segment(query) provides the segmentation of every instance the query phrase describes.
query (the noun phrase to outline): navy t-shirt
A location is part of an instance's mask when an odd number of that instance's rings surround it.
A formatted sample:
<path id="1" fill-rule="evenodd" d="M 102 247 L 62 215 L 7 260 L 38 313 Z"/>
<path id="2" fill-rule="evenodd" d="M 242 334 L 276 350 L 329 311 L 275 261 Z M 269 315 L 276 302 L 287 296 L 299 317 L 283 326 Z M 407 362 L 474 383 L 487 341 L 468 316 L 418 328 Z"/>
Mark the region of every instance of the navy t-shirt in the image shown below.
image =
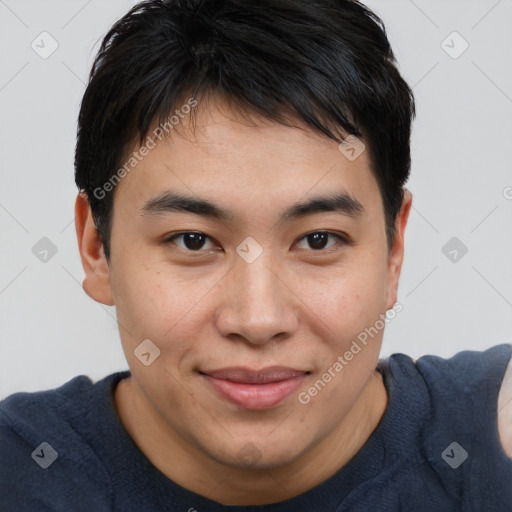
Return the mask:
<path id="1" fill-rule="evenodd" d="M 129 375 L 127 371 L 113 374 L 95 383 L 85 376 L 76 377 L 57 389 L 33 393 L 17 393 L 0 402 L 0 511 L 5 512 L 194 512 L 293 512 L 299 511 L 338 512 L 474 512 L 512 512 L 512 461 L 501 447 L 497 426 L 497 398 L 512 349 L 512 345 L 499 345 L 483 352 L 463 351 L 449 360 L 427 355 L 415 361 L 403 354 L 396 354 L 379 363 L 389 397 L 388 407 L 381 421 L 359 452 L 342 468 L 326 481 L 297 497 L 276 504 L 260 506 L 224 506 L 178 486 L 153 466 L 128 435 L 116 413 L 113 393 L 118 382 Z"/>

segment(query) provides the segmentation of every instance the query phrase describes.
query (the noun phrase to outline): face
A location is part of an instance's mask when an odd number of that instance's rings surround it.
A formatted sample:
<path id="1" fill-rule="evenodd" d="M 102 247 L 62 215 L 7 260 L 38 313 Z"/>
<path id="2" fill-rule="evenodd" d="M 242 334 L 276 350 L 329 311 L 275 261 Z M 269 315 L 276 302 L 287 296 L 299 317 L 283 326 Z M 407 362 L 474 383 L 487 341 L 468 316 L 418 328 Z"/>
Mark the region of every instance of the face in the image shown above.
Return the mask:
<path id="1" fill-rule="evenodd" d="M 403 250 L 402 236 L 408 212 L 400 215 L 396 245 L 387 252 L 383 203 L 365 151 L 353 162 L 342 153 L 335 142 L 305 129 L 287 127 L 265 121 L 245 124 L 220 103 L 198 112 L 193 136 L 184 125 L 169 138 L 158 143 L 115 188 L 110 264 L 86 270 L 85 290 L 99 302 L 115 303 L 123 348 L 140 399 L 156 412 L 169 432 L 212 459 L 233 466 L 244 466 L 244 451 L 253 450 L 252 463 L 271 468 L 293 460 L 334 432 L 357 402 L 378 360 L 383 328 L 363 342 L 365 329 L 381 325 L 384 313 L 394 306 Z M 165 194 L 189 198 L 187 204 Z"/>

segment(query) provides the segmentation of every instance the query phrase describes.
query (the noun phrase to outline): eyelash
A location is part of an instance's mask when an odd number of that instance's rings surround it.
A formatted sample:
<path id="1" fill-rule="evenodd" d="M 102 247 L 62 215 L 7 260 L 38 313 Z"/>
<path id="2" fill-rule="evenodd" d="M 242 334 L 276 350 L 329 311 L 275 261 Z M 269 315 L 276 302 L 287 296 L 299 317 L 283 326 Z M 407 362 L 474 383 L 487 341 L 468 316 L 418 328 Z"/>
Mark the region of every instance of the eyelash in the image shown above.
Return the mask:
<path id="1" fill-rule="evenodd" d="M 300 241 L 312 235 L 317 234 L 325 234 L 334 237 L 338 240 L 338 245 L 349 245 L 350 241 L 345 237 L 337 233 L 332 232 L 328 231 L 314 231 L 302 236 L 299 240 Z M 167 238 L 163 241 L 164 245 L 172 242 L 174 245 L 178 245 L 174 241 L 175 239 L 183 236 L 189 234 L 204 235 L 208 240 L 213 240 L 212 238 L 205 234 L 201 232 L 191 231 L 185 232 L 180 232 L 173 235 Z M 332 246 L 324 249 L 311 249 L 311 252 L 320 253 L 332 252 L 333 249 L 336 250 L 336 246 Z M 193 250 L 177 246 L 182 250 L 186 252 L 193 253 L 199 253 L 209 251 L 212 249 L 205 249 Z"/>

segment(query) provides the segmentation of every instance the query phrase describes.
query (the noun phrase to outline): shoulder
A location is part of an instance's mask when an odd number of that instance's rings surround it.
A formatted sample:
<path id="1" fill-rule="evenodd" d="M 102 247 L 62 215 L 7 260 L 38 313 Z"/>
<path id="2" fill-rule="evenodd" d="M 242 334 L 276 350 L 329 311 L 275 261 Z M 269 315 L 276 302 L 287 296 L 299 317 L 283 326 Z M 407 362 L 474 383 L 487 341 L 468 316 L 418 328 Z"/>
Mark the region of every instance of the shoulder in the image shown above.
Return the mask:
<path id="1" fill-rule="evenodd" d="M 3 505 L 11 505 L 7 509 L 23 512 L 31 510 L 87 510 L 108 510 L 111 498 L 109 486 L 110 475 L 89 441 L 96 435 L 94 418 L 100 399 L 102 386 L 95 385 L 87 376 L 78 376 L 56 389 L 37 392 L 23 392 L 12 394 L 0 402 L 0 493 Z M 104 381 L 103 390 L 107 385 L 108 376 Z"/>
<path id="2" fill-rule="evenodd" d="M 85 407 L 89 401 L 89 394 L 93 387 L 92 381 L 87 376 L 78 376 L 58 388 L 35 392 L 21 392 L 15 393 L 0 401 L 0 425 L 4 433 L 8 429 L 29 441 L 42 431 L 57 431 L 61 429 L 65 429 L 73 417 Z"/>
<path id="3" fill-rule="evenodd" d="M 502 383 L 498 399 L 498 428 L 502 445 L 506 454 L 512 458 L 512 357 L 507 367 Z"/>
<path id="4" fill-rule="evenodd" d="M 441 387 L 445 393 L 448 384 L 457 395 L 465 395 L 473 400 L 476 396 L 471 393 L 478 393 L 488 396 L 492 396 L 496 399 L 508 364 L 512 353 L 512 344 L 503 344 L 494 346 L 483 351 L 467 350 L 459 352 L 447 359 L 436 356 L 423 356 L 414 363 L 424 379 L 428 381 L 431 387 Z"/>
<path id="5" fill-rule="evenodd" d="M 473 400 L 475 393 L 485 396 L 493 396 L 497 399 L 502 380 L 507 366 L 511 358 L 512 350 L 512 344 L 501 344 L 482 351 L 467 350 L 459 352 L 448 358 L 432 355 L 426 355 L 415 360 L 403 354 L 395 354 L 389 358 L 390 370 L 400 379 L 408 381 L 415 380 L 418 386 L 422 385 L 431 397 L 435 398 L 438 393 L 444 396 L 455 395 Z"/>
<path id="6" fill-rule="evenodd" d="M 447 359 L 430 355 L 414 360 L 402 354 L 389 357 L 393 383 L 399 401 L 395 431 L 400 431 L 400 449 L 408 455 L 404 467 L 412 460 L 437 482 L 442 482 L 446 492 L 466 497 L 467 502 L 473 504 L 472 510 L 507 510 L 512 502 L 512 457 L 512 367 L 511 362 L 512 344 L 501 344 L 482 351 L 462 351 Z"/>
<path id="7" fill-rule="evenodd" d="M 433 374 L 437 376 L 444 374 L 459 396 L 462 403 L 469 404 L 473 410 L 477 410 L 481 419 L 481 424 L 490 423 L 494 424 L 494 433 L 497 422 L 500 444 L 506 454 L 512 459 L 512 344 L 501 344 L 481 352 L 473 351 L 463 351 L 446 360 L 429 356 L 419 359 L 419 366 L 436 368 Z M 441 389 L 447 383 L 440 379 Z"/>
<path id="8" fill-rule="evenodd" d="M 455 438 L 467 438 L 466 442 L 482 446 L 492 446 L 496 457 L 503 457 L 503 449 L 508 456 L 512 458 L 512 364 L 511 360 L 512 344 L 500 344 L 483 351 L 462 351 L 447 359 L 431 355 L 423 356 L 416 360 L 402 354 L 396 354 L 390 358 L 391 368 L 397 381 L 402 382 L 401 387 L 408 391 L 404 395 L 411 409 L 416 408 L 423 412 L 429 423 L 429 438 L 435 436 L 442 438 L 447 432 Z"/>
<path id="9" fill-rule="evenodd" d="M 71 380 L 59 388 L 35 392 L 18 392 L 10 395 L 0 402 L 0 426 L 4 427 L 8 427 L 16 431 L 29 433 L 31 425 L 35 423 L 48 423 L 57 422 L 71 405 L 72 401 L 76 401 L 83 395 L 83 391 L 88 389 L 92 384 L 91 380 L 85 376 L 79 376 Z"/>

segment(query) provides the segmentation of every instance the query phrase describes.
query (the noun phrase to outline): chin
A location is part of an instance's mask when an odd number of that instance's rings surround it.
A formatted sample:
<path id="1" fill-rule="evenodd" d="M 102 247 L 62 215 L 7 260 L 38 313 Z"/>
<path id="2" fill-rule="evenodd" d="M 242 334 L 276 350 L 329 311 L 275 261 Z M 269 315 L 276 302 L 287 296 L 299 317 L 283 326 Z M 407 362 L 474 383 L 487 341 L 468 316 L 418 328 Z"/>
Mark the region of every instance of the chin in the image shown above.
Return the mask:
<path id="1" fill-rule="evenodd" d="M 267 433 L 259 437 L 255 436 L 252 440 L 233 442 L 233 445 L 237 445 L 238 449 L 232 452 L 232 446 L 227 447 L 230 451 L 221 455 L 217 454 L 217 460 L 222 463 L 239 469 L 258 470 L 268 470 L 277 468 L 291 464 L 304 452 L 306 447 L 302 447 L 300 442 L 287 436 L 286 442 L 279 440 L 273 443 L 268 443 Z"/>

